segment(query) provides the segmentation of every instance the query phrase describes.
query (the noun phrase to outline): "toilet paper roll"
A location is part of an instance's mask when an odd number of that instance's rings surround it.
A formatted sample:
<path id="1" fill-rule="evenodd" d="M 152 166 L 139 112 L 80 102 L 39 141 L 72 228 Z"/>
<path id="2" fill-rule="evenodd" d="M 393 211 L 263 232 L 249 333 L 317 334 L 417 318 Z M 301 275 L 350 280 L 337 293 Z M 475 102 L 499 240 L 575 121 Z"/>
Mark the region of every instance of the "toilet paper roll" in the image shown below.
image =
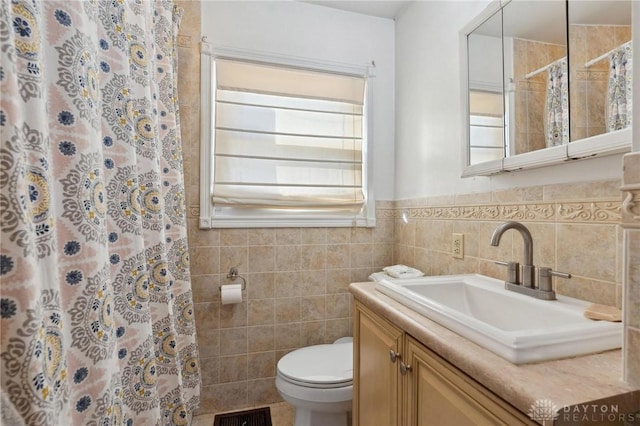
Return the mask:
<path id="1" fill-rule="evenodd" d="M 221 285 L 221 300 L 222 304 L 236 304 L 242 302 L 242 284 L 230 284 L 228 285 Z"/>

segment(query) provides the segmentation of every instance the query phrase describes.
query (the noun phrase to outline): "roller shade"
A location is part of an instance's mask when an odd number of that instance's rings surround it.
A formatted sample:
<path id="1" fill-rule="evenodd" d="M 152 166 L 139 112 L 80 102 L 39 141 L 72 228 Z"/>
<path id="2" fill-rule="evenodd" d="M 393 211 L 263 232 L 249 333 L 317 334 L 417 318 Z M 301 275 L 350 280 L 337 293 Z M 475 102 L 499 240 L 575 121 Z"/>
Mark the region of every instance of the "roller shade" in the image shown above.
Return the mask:
<path id="1" fill-rule="evenodd" d="M 311 210 L 359 210 L 365 201 L 363 191 L 363 103 L 366 81 L 365 77 L 337 74 L 227 59 L 217 59 L 216 64 L 214 167 L 213 204 L 223 206 Z"/>

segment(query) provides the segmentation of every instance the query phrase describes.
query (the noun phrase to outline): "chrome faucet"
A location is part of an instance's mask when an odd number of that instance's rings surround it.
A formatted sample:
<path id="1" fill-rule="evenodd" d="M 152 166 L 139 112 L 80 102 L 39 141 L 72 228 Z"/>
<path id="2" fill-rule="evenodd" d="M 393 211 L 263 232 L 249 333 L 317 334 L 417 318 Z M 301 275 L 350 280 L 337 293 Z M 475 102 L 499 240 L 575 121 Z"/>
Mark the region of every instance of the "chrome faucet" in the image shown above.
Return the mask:
<path id="1" fill-rule="evenodd" d="M 560 272 L 552 271 L 551 268 L 543 267 L 539 268 L 538 287 L 535 286 L 535 267 L 533 264 L 533 240 L 530 231 L 523 224 L 513 221 L 508 221 L 499 225 L 495 230 L 491 238 L 491 246 L 498 246 L 503 233 L 510 229 L 514 229 L 520 232 L 524 241 L 524 259 L 522 267 L 522 282 L 519 277 L 520 271 L 520 265 L 516 262 L 507 262 L 497 261 L 496 263 L 508 267 L 508 277 L 504 288 L 541 299 L 548 300 L 556 300 L 555 293 L 552 288 L 551 277 L 554 276 L 565 278 L 571 278 L 571 274 Z"/>
<path id="2" fill-rule="evenodd" d="M 517 271 L 518 273 L 517 263 L 515 264 L 516 270 L 516 279 L 512 284 L 522 285 L 525 287 L 530 288 L 534 287 L 535 268 L 533 264 L 533 240 L 529 230 L 521 223 L 513 221 L 507 221 L 498 226 L 495 230 L 490 241 L 492 246 L 498 246 L 503 233 L 510 229 L 514 229 L 520 232 L 524 240 L 524 260 L 522 268 L 522 284 L 517 279 Z M 506 264 L 512 272 L 514 266 L 513 264 L 506 263 Z M 502 261 L 500 264 L 504 264 Z"/>

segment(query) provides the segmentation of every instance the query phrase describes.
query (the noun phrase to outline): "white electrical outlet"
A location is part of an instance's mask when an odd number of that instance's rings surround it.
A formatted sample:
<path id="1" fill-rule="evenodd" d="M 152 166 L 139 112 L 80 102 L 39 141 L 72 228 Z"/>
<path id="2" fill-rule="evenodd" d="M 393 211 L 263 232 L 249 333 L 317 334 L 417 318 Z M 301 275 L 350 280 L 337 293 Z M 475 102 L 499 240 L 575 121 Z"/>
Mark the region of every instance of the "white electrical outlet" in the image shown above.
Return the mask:
<path id="1" fill-rule="evenodd" d="M 464 237 L 462 233 L 452 233 L 452 256 L 455 258 L 462 259 L 464 256 Z"/>

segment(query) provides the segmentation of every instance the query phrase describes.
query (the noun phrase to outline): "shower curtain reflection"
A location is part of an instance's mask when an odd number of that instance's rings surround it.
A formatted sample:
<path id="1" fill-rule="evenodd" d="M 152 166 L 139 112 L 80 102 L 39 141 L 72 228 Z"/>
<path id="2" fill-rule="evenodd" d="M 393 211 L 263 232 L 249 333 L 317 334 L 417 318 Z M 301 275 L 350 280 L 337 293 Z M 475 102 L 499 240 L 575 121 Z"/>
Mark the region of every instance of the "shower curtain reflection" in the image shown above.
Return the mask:
<path id="1" fill-rule="evenodd" d="M 567 61 L 565 57 L 550 65 L 547 71 L 548 73 L 545 109 L 545 135 L 547 147 L 558 146 L 569 142 L 569 121 L 568 94 Z"/>
<path id="2" fill-rule="evenodd" d="M 624 129 L 631 126 L 632 117 L 632 45 L 629 41 L 613 51 L 609 57 L 609 70 L 606 111 L 607 123 L 607 131 L 612 131 Z"/>

